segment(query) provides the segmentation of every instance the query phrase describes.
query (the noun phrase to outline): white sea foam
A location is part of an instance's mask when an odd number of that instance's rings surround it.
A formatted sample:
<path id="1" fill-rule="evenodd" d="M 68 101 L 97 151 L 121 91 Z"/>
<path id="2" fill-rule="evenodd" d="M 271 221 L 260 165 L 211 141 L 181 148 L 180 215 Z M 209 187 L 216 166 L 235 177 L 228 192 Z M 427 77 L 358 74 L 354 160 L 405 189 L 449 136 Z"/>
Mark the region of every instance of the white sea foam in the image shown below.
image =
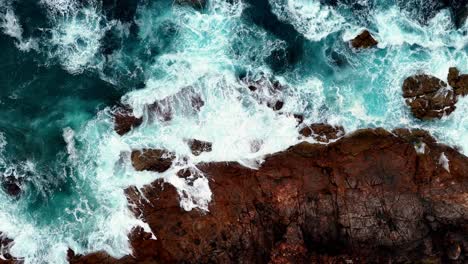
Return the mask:
<path id="1" fill-rule="evenodd" d="M 104 23 L 102 13 L 101 15 L 94 6 L 79 9 L 70 15 L 57 17 L 58 23 L 55 28 L 51 29 L 51 35 L 50 44 L 53 48 L 50 52 L 50 56 L 59 58 L 65 69 L 72 73 L 80 73 L 87 69 L 93 68 L 100 69 L 102 61 L 99 56 L 100 40 L 104 35 L 106 28 L 110 26 Z"/>
<path id="2" fill-rule="evenodd" d="M 326 37 L 330 34 L 341 30 L 345 22 L 344 18 L 331 8 L 326 6 L 321 5 L 319 1 L 303 0 L 271 0 L 270 3 L 272 7 L 272 11 L 277 15 L 280 20 L 290 23 L 302 34 L 307 38 L 313 41 L 318 41 Z"/>
<path id="3" fill-rule="evenodd" d="M 38 44 L 36 40 L 31 38 L 25 40 L 23 37 L 23 30 L 19 22 L 17 17 L 14 13 L 12 9 L 7 8 L 3 15 L 0 11 L 0 19 L 1 23 L 0 26 L 3 30 L 3 33 L 17 40 L 16 45 L 20 50 L 24 51 L 28 51 L 32 49 L 37 50 L 38 48 Z"/>

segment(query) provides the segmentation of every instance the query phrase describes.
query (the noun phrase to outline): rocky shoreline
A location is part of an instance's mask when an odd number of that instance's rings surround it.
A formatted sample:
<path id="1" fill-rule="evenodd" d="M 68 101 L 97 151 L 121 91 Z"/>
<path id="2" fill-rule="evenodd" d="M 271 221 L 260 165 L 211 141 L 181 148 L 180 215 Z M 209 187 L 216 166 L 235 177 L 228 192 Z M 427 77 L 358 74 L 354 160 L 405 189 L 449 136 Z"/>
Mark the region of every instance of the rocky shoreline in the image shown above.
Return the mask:
<path id="1" fill-rule="evenodd" d="M 137 228 L 130 235 L 134 255 L 115 260 L 102 252 L 77 257 L 70 250 L 69 257 L 71 263 L 465 263 L 468 259 L 468 158 L 452 148 L 438 143 L 425 131 L 401 129 L 390 132 L 380 129 L 363 129 L 355 132 L 327 145 L 303 142 L 284 151 L 270 155 L 258 170 L 247 169 L 236 163 L 219 163 L 199 164 L 198 169 L 208 177 L 213 196 L 208 213 L 196 210 L 188 212 L 179 207 L 179 196 L 174 187 L 159 180 L 144 188 L 143 193 L 134 188 L 126 189 L 127 196 L 135 214 L 147 222 L 158 239 L 154 241 L 149 234 Z M 193 172 L 179 172 L 180 177 L 190 176 Z"/>

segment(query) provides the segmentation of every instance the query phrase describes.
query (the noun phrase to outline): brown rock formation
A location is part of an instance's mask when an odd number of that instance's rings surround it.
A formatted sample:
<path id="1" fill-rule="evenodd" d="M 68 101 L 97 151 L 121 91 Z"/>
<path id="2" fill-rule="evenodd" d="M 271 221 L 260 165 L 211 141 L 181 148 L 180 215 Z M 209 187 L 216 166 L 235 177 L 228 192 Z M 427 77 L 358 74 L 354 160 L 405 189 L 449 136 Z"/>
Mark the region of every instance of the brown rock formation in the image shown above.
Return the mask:
<path id="1" fill-rule="evenodd" d="M 201 164 L 197 167 L 209 178 L 213 196 L 208 212 L 193 211 L 187 212 L 180 208 L 178 193 L 171 185 L 157 181 L 146 187 L 141 195 L 134 187 L 127 190 L 127 196 L 135 213 L 148 222 L 158 240 L 150 240 L 148 235 L 137 229 L 131 236 L 134 256 L 117 260 L 100 256 L 91 255 L 72 258 L 72 263 L 351 263 L 436 263 L 466 263 L 468 250 L 468 158 L 449 147 L 435 143 L 432 137 L 423 131 L 397 130 L 391 133 L 381 129 L 368 129 L 356 132 L 327 145 L 302 143 L 268 157 L 258 170 L 249 169 L 234 163 L 219 163 Z M 424 143 L 424 152 L 415 152 L 419 145 Z"/>
<path id="2" fill-rule="evenodd" d="M 457 99 L 453 91 L 447 88 L 447 84 L 441 80 L 435 77 L 423 74 L 409 77 L 403 82 L 403 96 L 406 102 L 410 107 L 413 114 L 416 118 L 423 119 L 427 119 L 440 118 L 445 115 L 448 115 L 454 111 Z"/>
<path id="3" fill-rule="evenodd" d="M 168 152 L 164 150 L 156 149 L 145 149 L 141 150 L 136 150 L 131 153 L 131 159 L 133 167 L 138 171 L 148 170 L 153 171 L 159 172 L 163 172 L 170 168 L 175 157 L 173 153 Z"/>
<path id="4" fill-rule="evenodd" d="M 463 96 L 468 95 L 468 74 L 464 74 L 460 75 L 460 73 L 458 69 L 452 66 L 449 70 L 448 77 L 448 81 L 449 85 L 453 88 L 456 95 L 460 95 Z"/>
<path id="5" fill-rule="evenodd" d="M 340 126 L 336 127 L 326 124 L 322 123 L 318 123 L 316 124 L 312 124 L 303 128 L 298 132 L 305 137 L 311 137 L 311 136 L 316 140 L 320 142 L 327 143 L 331 140 L 333 140 L 337 139 L 345 134 L 344 129 L 344 128 Z"/>
<path id="6" fill-rule="evenodd" d="M 357 48 L 368 48 L 376 46 L 378 43 L 372 36 L 368 30 L 364 30 L 364 31 L 354 38 L 351 42 L 352 47 Z"/>
<path id="7" fill-rule="evenodd" d="M 131 108 L 127 106 L 122 106 L 114 109 L 113 113 L 114 121 L 114 129 L 119 135 L 123 135 L 129 132 L 132 128 L 137 127 L 143 122 L 142 118 L 136 118 L 133 114 L 133 112 Z"/>
<path id="8" fill-rule="evenodd" d="M 190 148 L 193 155 L 198 156 L 203 152 L 211 152 L 212 150 L 212 143 L 210 142 L 194 139 L 188 141 L 188 144 Z"/>

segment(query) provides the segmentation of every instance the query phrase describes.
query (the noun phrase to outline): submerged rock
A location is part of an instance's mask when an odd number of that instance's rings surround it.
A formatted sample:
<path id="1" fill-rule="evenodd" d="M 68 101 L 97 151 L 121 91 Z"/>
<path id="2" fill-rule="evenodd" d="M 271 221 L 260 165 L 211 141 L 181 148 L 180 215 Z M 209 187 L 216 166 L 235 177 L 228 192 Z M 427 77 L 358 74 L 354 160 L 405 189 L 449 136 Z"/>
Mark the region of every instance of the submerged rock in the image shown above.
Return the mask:
<path id="1" fill-rule="evenodd" d="M 306 126 L 299 131 L 300 134 L 305 137 L 312 137 L 317 141 L 326 143 L 332 140 L 338 139 L 339 137 L 344 136 L 345 132 L 343 127 L 339 126 L 337 126 L 337 127 L 322 123 L 318 123 L 314 124 L 309 125 L 311 126 Z"/>
<path id="2" fill-rule="evenodd" d="M 133 129 L 133 128 L 137 127 L 142 124 L 143 120 L 142 118 L 138 118 L 133 115 L 133 111 L 130 107 L 126 106 L 122 106 L 114 109 L 113 113 L 114 121 L 114 129 L 119 135 L 123 135 L 127 133 Z"/>
<path id="3" fill-rule="evenodd" d="M 134 255 L 118 260 L 108 257 L 105 263 L 346 263 L 350 261 L 354 263 L 405 263 L 418 262 L 445 263 L 450 259 L 462 262 L 467 260 L 466 246 L 468 234 L 468 205 L 465 200 L 468 189 L 468 158 L 447 146 L 438 144 L 422 131 L 402 130 L 393 133 L 380 129 L 366 129 L 358 131 L 327 145 L 312 144 L 304 142 L 278 153 L 268 156 L 260 168 L 255 170 L 244 167 L 236 163 L 220 163 L 198 164 L 198 168 L 209 180 L 213 198 L 207 213 L 201 213 L 197 210 L 185 211 L 179 207 L 179 194 L 173 186 L 158 180 L 143 189 L 141 193 L 130 187 L 126 192 L 133 211 L 148 223 L 158 240 L 149 240 L 150 235 L 137 228 L 130 237 Z M 424 141 L 428 150 L 425 154 L 417 154 L 411 138 L 418 138 Z M 434 158 L 444 152 L 449 162 L 450 172 L 446 171 Z M 97 256 L 89 255 L 74 259 L 71 263 L 93 263 Z"/>
<path id="4" fill-rule="evenodd" d="M 376 46 L 378 43 L 372 36 L 368 30 L 364 30 L 364 31 L 354 38 L 351 42 L 352 47 L 357 48 L 368 48 Z"/>
<path id="5" fill-rule="evenodd" d="M 192 139 L 188 141 L 188 144 L 190 148 L 193 155 L 198 156 L 203 152 L 211 152 L 212 150 L 212 144 L 211 142 L 203 141 L 195 139 Z"/>
<path id="6" fill-rule="evenodd" d="M 131 153 L 131 159 L 133 167 L 138 171 L 148 170 L 149 171 L 163 172 L 169 169 L 172 165 L 172 163 L 175 158 L 174 154 L 165 150 L 157 149 L 145 149 L 141 150 L 136 150 Z"/>
<path id="7" fill-rule="evenodd" d="M 459 70 L 455 67 L 451 67 L 449 70 L 448 77 L 448 81 L 449 85 L 453 88 L 456 95 L 460 95 L 463 96 L 468 95 L 468 74 L 460 74 Z"/>
<path id="8" fill-rule="evenodd" d="M 415 117 L 421 119 L 427 119 L 440 118 L 451 113 L 455 110 L 455 106 L 457 99 L 452 90 L 448 88 L 446 83 L 435 77 L 424 74 L 421 74 L 409 77 L 404 81 L 402 89 L 403 89 L 403 95 L 408 106 L 410 106 L 412 112 Z"/>
<path id="9" fill-rule="evenodd" d="M 205 8 L 207 4 L 207 0 L 175 0 L 175 4 L 176 3 L 180 5 L 185 5 L 190 6 L 196 9 L 203 9 Z"/>
<path id="10" fill-rule="evenodd" d="M 11 196 L 16 197 L 20 195 L 22 191 L 21 186 L 21 180 L 16 178 L 12 176 L 8 176 L 3 179 L 2 186 L 5 192 Z"/>

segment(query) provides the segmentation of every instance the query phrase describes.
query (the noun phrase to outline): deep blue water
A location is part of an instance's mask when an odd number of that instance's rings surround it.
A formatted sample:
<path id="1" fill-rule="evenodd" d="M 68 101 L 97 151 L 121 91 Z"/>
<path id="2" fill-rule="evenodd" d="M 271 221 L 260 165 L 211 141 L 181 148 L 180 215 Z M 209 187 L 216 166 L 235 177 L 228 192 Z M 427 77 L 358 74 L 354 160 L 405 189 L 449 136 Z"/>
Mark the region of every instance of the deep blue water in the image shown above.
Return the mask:
<path id="1" fill-rule="evenodd" d="M 202 178 L 191 187 L 175 175 L 178 168 L 208 161 L 238 161 L 247 166 L 257 166 L 264 155 L 287 148 L 299 141 L 295 119 L 290 115 L 277 113 L 260 102 L 280 99 L 286 103 L 280 112 L 304 114 L 306 123 L 323 122 L 344 126 L 347 131 L 365 127 L 410 127 L 427 129 L 441 142 L 459 147 L 464 154 L 468 153 L 468 99 L 460 99 L 455 112 L 441 120 L 420 121 L 412 117 L 401 96 L 401 83 L 408 76 L 422 71 L 445 80 L 449 67 L 455 66 L 468 73 L 468 26 L 461 18 L 468 8 L 467 0 L 367 0 L 359 1 L 337 0 L 210 0 L 203 8 L 177 4 L 171 0 L 0 0 L 0 171 L 4 178 L 15 177 L 21 184 L 21 195 L 13 198 L 0 189 L 0 231 L 15 240 L 10 252 L 30 263 L 66 263 L 67 247 L 84 254 L 102 249 L 117 257 L 130 253 L 126 234 L 135 226 L 143 223 L 129 212 L 123 190 L 130 185 L 141 186 L 160 177 L 177 186 L 180 193 L 185 193 L 180 205 L 185 209 L 204 208 L 212 197 L 206 179 Z M 176 166 L 164 174 L 133 171 L 129 161 L 129 151 L 145 147 L 165 148 L 177 153 L 178 158 L 188 157 L 188 162 Z M 129 104 L 145 121 L 142 126 L 122 137 L 113 132 L 111 107 L 119 103 Z M 256 79 L 261 76 L 280 81 L 286 88 L 278 93 L 263 93 L 255 98 L 240 78 Z M 147 106 L 163 98 L 171 105 L 173 118 L 170 122 L 156 121 L 148 117 Z M 348 41 L 366 27 L 380 43 L 377 47 L 358 51 L 351 48 Z M 195 158 L 185 143 L 190 137 L 213 142 L 213 151 Z M 185 93 L 187 87 L 202 97 L 204 105 L 199 112 L 193 110 Z M 251 142 L 262 142 L 259 152 L 251 152 Z"/>

